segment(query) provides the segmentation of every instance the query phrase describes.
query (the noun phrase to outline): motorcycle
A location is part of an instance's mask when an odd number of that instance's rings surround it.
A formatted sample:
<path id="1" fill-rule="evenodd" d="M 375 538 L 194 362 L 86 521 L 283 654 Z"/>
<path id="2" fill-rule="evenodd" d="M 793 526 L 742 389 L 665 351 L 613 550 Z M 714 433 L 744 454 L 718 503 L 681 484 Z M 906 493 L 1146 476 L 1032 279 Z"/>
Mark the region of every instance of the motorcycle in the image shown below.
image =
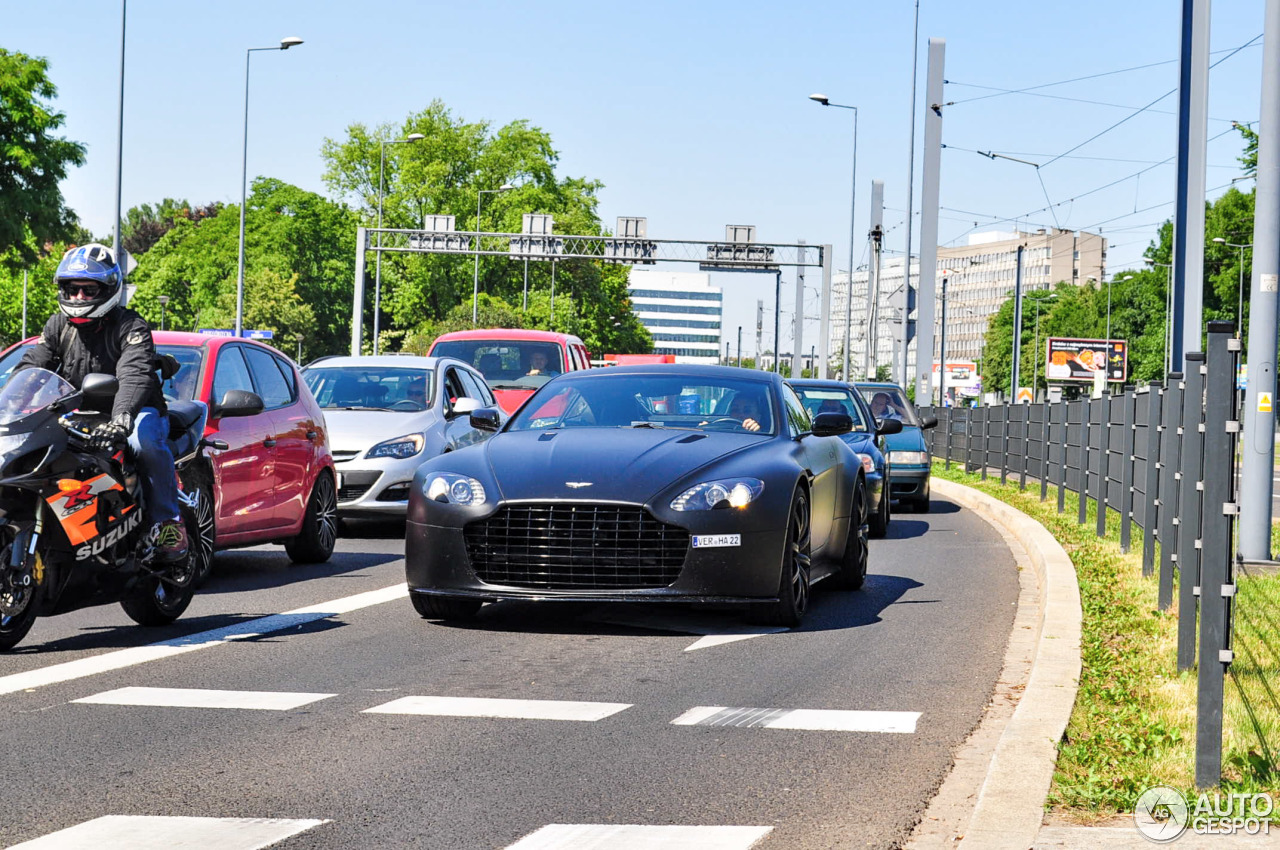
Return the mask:
<path id="1" fill-rule="evenodd" d="M 95 605 L 118 602 L 130 618 L 142 626 L 166 625 L 177 619 L 189 605 L 198 582 L 196 561 L 191 554 L 175 563 L 160 562 L 148 541 L 144 491 L 139 476 L 123 446 L 95 450 L 90 443 L 93 426 L 108 419 L 111 403 L 118 388 L 116 377 L 100 374 L 87 375 L 79 391 L 53 372 L 31 368 L 15 373 L 0 390 L 0 651 L 10 650 L 25 637 L 37 617 L 52 616 Z M 203 439 L 208 407 L 200 401 L 169 404 L 169 444 L 176 461 L 175 474 L 200 459 L 206 447 L 226 449 L 220 441 Z M 180 512 L 192 542 L 199 538 L 195 499 L 179 487 Z"/>

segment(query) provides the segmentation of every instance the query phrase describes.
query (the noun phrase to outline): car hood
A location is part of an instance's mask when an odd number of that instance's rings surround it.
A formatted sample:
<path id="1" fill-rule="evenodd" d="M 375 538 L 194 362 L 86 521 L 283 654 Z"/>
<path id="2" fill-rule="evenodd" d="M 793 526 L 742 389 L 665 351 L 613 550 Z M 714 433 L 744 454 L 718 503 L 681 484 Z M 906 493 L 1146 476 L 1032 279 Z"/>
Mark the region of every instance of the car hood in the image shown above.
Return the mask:
<path id="1" fill-rule="evenodd" d="M 744 434 L 704 433 L 687 430 L 585 428 L 554 431 L 522 431 L 499 433 L 484 444 L 491 470 L 504 499 L 578 499 L 645 503 L 663 489 L 713 461 L 764 442 L 762 437 Z"/>
<path id="2" fill-rule="evenodd" d="M 363 451 L 382 441 L 407 434 L 422 431 L 434 422 L 435 414 L 429 411 L 407 412 L 395 411 L 346 410 L 329 408 L 324 410 L 331 451 Z"/>
<path id="3" fill-rule="evenodd" d="M 927 447 L 921 429 L 914 426 L 905 426 L 901 432 L 885 436 L 888 451 L 925 451 Z"/>

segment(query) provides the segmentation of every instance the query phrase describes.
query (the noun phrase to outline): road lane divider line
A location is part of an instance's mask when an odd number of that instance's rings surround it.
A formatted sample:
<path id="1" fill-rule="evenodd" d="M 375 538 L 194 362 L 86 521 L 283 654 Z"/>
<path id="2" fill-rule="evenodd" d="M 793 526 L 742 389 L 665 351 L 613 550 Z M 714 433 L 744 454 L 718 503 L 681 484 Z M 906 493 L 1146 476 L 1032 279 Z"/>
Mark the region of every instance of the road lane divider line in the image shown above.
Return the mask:
<path id="1" fill-rule="evenodd" d="M 335 696 L 336 694 L 316 693 L 247 691 L 175 688 L 125 687 L 78 699 L 74 703 L 139 706 L 269 710 L 284 711 L 293 709 Z"/>
<path id="2" fill-rule="evenodd" d="M 222 850 L 254 850 L 268 846 L 330 821 L 319 819 L 279 819 L 114 815 L 100 817 L 14 846 L 8 850 L 170 850 L 177 847 L 216 847 Z"/>
<path id="3" fill-rule="evenodd" d="M 749 850 L 773 830 L 772 826 L 741 826 L 549 824 L 509 846 L 505 850 L 599 850 L 604 847 L 613 850 L 652 850 L 659 847 L 686 850 Z"/>
<path id="4" fill-rule="evenodd" d="M 641 612 L 632 611 L 624 612 L 611 611 L 587 618 L 595 622 L 704 636 L 685 648 L 687 652 L 789 631 L 786 627 L 741 626 L 729 623 L 724 616 L 690 611 L 666 612 L 657 610 Z"/>
<path id="5" fill-rule="evenodd" d="M 439 716 L 580 721 L 598 721 L 630 708 L 631 704 L 571 701 L 483 698 L 435 696 L 408 696 L 365 710 L 361 713 L 426 715 Z"/>
<path id="6" fill-rule="evenodd" d="M 235 641 L 251 639 L 375 605 L 408 597 L 407 584 L 396 585 L 282 613 L 254 619 L 220 628 L 142 646 L 130 648 L 0 677 L 0 695 L 25 691 L 125 668 Z"/>
<path id="7" fill-rule="evenodd" d="M 785 729 L 796 730 L 891 733 L 909 734 L 915 732 L 921 712 L 891 711 L 738 708 L 714 706 L 700 706 L 691 709 L 672 721 L 671 725 Z"/>

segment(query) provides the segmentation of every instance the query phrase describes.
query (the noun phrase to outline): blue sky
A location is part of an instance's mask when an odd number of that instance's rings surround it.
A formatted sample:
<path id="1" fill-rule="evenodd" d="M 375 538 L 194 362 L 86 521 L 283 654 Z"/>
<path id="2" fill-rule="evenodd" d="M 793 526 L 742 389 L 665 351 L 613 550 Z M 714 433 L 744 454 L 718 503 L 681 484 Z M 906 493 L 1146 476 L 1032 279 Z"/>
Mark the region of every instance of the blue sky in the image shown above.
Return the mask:
<path id="1" fill-rule="evenodd" d="M 549 131 L 560 154 L 559 173 L 602 180 L 600 213 L 608 227 L 618 215 L 646 215 L 653 238 L 719 239 L 726 224 L 755 224 L 760 241 L 832 243 L 836 269 L 848 267 L 852 113 L 809 102 L 812 91 L 860 108 L 855 263 L 863 261 L 871 179 L 885 180 L 887 248 L 904 249 L 913 2 L 649 2 L 643 4 L 387 1 L 365 7 L 330 0 L 197 3 L 132 0 L 128 5 L 123 182 L 124 208 L 169 197 L 239 203 L 245 51 L 296 34 L 307 43 L 288 51 L 252 55 L 248 165 L 250 175 L 270 175 L 322 193 L 320 145 L 352 124 L 397 121 L 439 97 L 461 118 L 502 123 L 523 118 Z M 1172 0 L 1010 4 L 921 0 L 919 98 L 923 101 L 928 37 L 946 38 L 946 101 L 943 135 L 940 242 L 952 242 L 1002 216 L 1051 225 L 1045 191 L 1063 228 L 1099 228 L 1111 240 L 1110 271 L 1137 265 L 1158 224 L 1171 214 L 1175 175 L 1172 163 L 1130 176 L 1175 153 L 1176 99 L 1172 96 L 1040 171 L 1045 189 L 1028 166 L 982 158 L 972 150 L 995 150 L 1044 164 L 1176 87 L 1180 5 Z M 94 233 L 108 232 L 114 199 L 120 5 L 109 0 L 0 0 L 0 47 L 49 58 L 68 137 L 88 144 L 88 161 L 63 184 L 67 201 Z M 1258 118 L 1261 42 L 1226 59 L 1211 72 L 1209 135 Z M 743 325 L 746 350 L 753 348 L 756 299 L 774 302 L 771 277 L 756 275 L 716 275 L 725 292 L 725 339 Z M 1261 34 L 1263 0 L 1220 0 L 1213 8 L 1211 49 L 1226 52 Z M 1239 136 L 1230 131 L 1209 145 L 1207 185 L 1213 190 L 1238 175 Z M 1019 93 L 976 99 L 1000 89 L 1018 89 L 1146 65 L 1153 67 Z M 921 161 L 916 153 L 917 243 Z M 782 304 L 795 303 L 788 274 Z M 1116 186 L 1066 202 L 1118 179 Z M 917 151 L 924 123 L 916 116 Z M 806 313 L 817 314 L 816 292 Z"/>

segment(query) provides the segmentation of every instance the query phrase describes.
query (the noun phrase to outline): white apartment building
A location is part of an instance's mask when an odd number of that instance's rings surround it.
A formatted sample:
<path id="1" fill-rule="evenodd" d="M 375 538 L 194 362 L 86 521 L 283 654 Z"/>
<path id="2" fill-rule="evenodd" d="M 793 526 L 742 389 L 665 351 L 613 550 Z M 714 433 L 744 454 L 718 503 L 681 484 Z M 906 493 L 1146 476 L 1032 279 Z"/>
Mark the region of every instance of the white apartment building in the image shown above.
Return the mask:
<path id="1" fill-rule="evenodd" d="M 980 360 L 989 320 L 1014 290 L 1018 247 L 1023 246 L 1022 271 L 1023 293 L 1050 288 L 1061 282 L 1076 284 L 1104 280 L 1107 240 L 1097 234 L 1054 229 L 1033 232 L 986 232 L 969 235 L 966 245 L 939 247 L 935 291 L 934 359 L 940 357 L 942 308 L 942 277 L 947 277 L 947 360 Z M 883 258 L 880 278 L 876 362 L 880 365 L 894 365 L 896 348 L 894 339 L 901 336 L 900 305 L 904 263 L 900 256 Z M 867 345 L 868 269 L 853 272 L 851 315 L 851 372 L 860 376 Z M 834 362 L 842 363 L 845 312 L 849 289 L 849 274 L 833 275 L 830 351 Z M 912 280 L 918 281 L 918 260 L 912 260 Z M 914 344 L 909 359 L 909 370 L 914 373 Z"/>
<path id="2" fill-rule="evenodd" d="M 654 354 L 674 354 L 678 363 L 719 363 L 723 352 L 722 331 L 722 312 L 723 294 L 721 288 L 711 285 L 709 273 L 672 272 L 634 269 L 629 274 L 628 286 L 633 312 L 642 325 L 648 329 L 654 341 Z"/>

